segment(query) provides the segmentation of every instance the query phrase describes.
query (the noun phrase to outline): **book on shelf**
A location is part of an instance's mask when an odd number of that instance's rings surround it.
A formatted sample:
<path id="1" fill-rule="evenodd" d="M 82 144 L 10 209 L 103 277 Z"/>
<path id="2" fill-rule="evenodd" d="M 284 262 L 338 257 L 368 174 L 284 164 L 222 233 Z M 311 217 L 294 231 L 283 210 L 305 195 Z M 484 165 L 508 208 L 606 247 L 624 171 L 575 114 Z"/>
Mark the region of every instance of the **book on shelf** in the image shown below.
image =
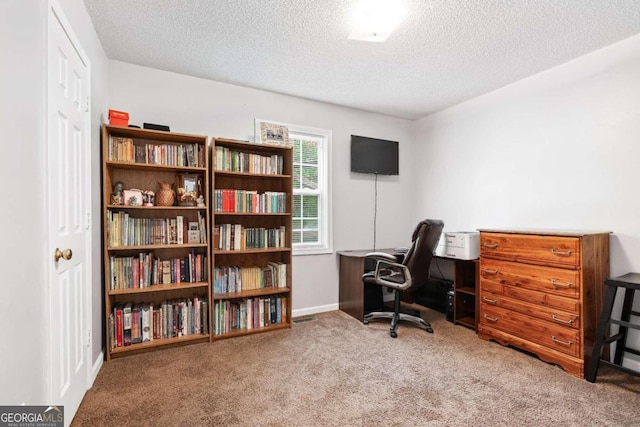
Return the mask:
<path id="1" fill-rule="evenodd" d="M 286 323 L 288 322 L 287 315 L 287 298 L 282 298 L 281 303 L 281 319 L 282 323 Z"/>
<path id="2" fill-rule="evenodd" d="M 134 346 L 138 344 L 164 338 L 172 338 L 198 334 L 208 334 L 208 310 L 207 298 L 202 296 L 192 296 L 194 297 L 162 301 L 158 306 L 151 303 L 125 303 L 114 307 L 114 319 L 110 327 L 109 336 L 115 337 L 111 344 L 111 348 L 126 346 Z M 130 321 L 117 322 L 118 313 Z M 122 337 L 123 342 L 117 337 Z"/>
<path id="3" fill-rule="evenodd" d="M 220 225 L 216 225 L 213 227 L 212 234 L 212 247 L 215 249 L 220 249 Z"/>
<path id="4" fill-rule="evenodd" d="M 177 216 L 176 219 L 176 240 L 177 244 L 184 244 L 184 217 L 182 216 Z"/>
<path id="5" fill-rule="evenodd" d="M 191 144 L 169 143 L 160 144 L 148 143 L 144 144 L 140 143 L 136 144 L 133 138 L 122 137 L 110 135 L 108 146 L 108 161 L 132 162 L 144 164 L 183 167 L 201 167 L 205 165 L 204 159 L 206 147 L 200 144 Z"/>
<path id="6" fill-rule="evenodd" d="M 123 257 L 109 256 L 109 290 L 144 288 L 160 284 L 191 282 L 199 282 L 207 279 L 206 269 L 207 263 L 206 254 L 196 252 L 194 248 L 185 257 L 165 259 L 154 258 L 153 253 L 141 253 L 137 256 Z"/>
<path id="7" fill-rule="evenodd" d="M 214 167 L 216 171 L 225 171 L 258 174 L 282 174 L 283 162 L 283 156 L 279 155 L 262 155 L 235 150 L 221 146 L 215 146 Z"/>
<path id="8" fill-rule="evenodd" d="M 179 227 L 178 222 L 184 223 L 184 216 L 178 216 L 174 218 L 140 218 L 132 217 L 128 212 L 122 211 L 113 211 L 109 209 L 107 212 L 107 236 L 110 247 L 157 245 L 172 244 L 184 244 L 184 227 Z M 189 243 L 206 243 L 206 224 L 204 216 L 198 211 L 198 220 L 189 222 L 189 230 L 197 231 L 199 238 L 195 241 L 189 241 Z"/>
<path id="9" fill-rule="evenodd" d="M 214 328 L 214 335 L 222 335 L 237 330 L 246 330 L 257 329 L 286 322 L 286 307 L 287 296 L 274 295 L 266 297 L 243 298 L 239 300 L 216 300 L 214 304 L 214 312 L 213 316 Z"/>
<path id="10" fill-rule="evenodd" d="M 207 243 L 206 230 L 206 224 L 204 216 L 201 212 L 197 212 L 198 217 L 198 221 L 200 234 L 200 243 Z"/>
<path id="11" fill-rule="evenodd" d="M 132 303 L 125 303 L 123 310 L 123 334 L 122 332 L 123 340 L 123 346 L 127 346 L 131 345 L 132 341 L 131 331 L 132 319 L 132 314 L 131 316 L 132 308 Z"/>
<path id="12" fill-rule="evenodd" d="M 276 324 L 277 322 L 277 318 L 276 297 L 272 296 L 269 301 L 270 307 L 270 316 L 269 318 L 270 324 Z"/>
<path id="13" fill-rule="evenodd" d="M 285 247 L 286 243 L 284 226 L 274 228 L 254 227 L 246 228 L 240 224 L 222 224 L 214 226 L 213 248 L 221 250 L 228 250 L 232 251 L 250 249 L 280 248 Z"/>
<path id="14" fill-rule="evenodd" d="M 151 328 L 152 326 L 151 321 L 151 317 L 150 313 L 154 310 L 152 304 L 146 304 L 141 307 L 141 312 L 142 342 L 150 342 L 153 338 L 151 332 Z"/>
<path id="15" fill-rule="evenodd" d="M 142 342 L 141 319 L 141 304 L 135 304 L 132 309 L 131 318 L 131 343 L 136 344 Z"/>
<path id="16" fill-rule="evenodd" d="M 196 222 L 189 222 L 189 227 L 187 233 L 188 244 L 189 243 L 200 243 L 201 237 L 199 228 L 199 224 Z"/>
<path id="17" fill-rule="evenodd" d="M 271 269 L 269 268 L 264 268 L 263 270 L 262 268 L 262 273 L 264 282 L 264 286 L 265 288 L 269 288 L 273 287 L 273 273 Z"/>
<path id="18" fill-rule="evenodd" d="M 286 268 L 287 265 L 283 263 L 269 263 L 268 267 L 215 266 L 213 269 L 213 290 L 214 294 L 219 294 L 232 293 L 265 288 L 283 288 L 287 287 L 286 279 L 287 275 Z"/>
<path id="19" fill-rule="evenodd" d="M 123 347 L 123 327 L 124 323 L 123 308 L 122 304 L 117 304 L 114 309 L 115 315 L 115 326 L 116 330 L 114 335 L 116 339 L 116 347 Z"/>
<path id="20" fill-rule="evenodd" d="M 175 218 L 168 218 L 167 221 L 168 222 L 167 227 L 169 231 L 169 235 L 168 242 L 170 244 L 177 244 L 177 222 Z"/>
<path id="21" fill-rule="evenodd" d="M 249 190 L 227 189 L 214 189 L 214 212 L 232 213 L 236 212 L 243 213 L 286 213 L 286 193 L 282 192 Z"/>
<path id="22" fill-rule="evenodd" d="M 108 340 L 110 348 L 112 349 L 116 348 L 117 344 L 116 345 L 115 328 L 115 317 L 114 313 L 110 313 L 109 315 L 108 322 Z"/>

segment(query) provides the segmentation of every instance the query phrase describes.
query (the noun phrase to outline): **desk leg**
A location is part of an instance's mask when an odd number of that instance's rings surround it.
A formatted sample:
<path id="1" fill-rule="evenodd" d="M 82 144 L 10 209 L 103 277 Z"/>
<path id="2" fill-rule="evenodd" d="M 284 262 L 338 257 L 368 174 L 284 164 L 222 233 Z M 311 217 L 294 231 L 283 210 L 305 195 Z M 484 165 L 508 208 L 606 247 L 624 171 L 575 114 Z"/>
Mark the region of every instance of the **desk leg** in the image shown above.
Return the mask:
<path id="1" fill-rule="evenodd" d="M 353 257 L 341 255 L 339 269 L 339 309 L 345 312 L 360 321 L 363 321 L 364 313 L 364 289 L 362 281 L 362 276 L 364 273 L 364 257 Z"/>

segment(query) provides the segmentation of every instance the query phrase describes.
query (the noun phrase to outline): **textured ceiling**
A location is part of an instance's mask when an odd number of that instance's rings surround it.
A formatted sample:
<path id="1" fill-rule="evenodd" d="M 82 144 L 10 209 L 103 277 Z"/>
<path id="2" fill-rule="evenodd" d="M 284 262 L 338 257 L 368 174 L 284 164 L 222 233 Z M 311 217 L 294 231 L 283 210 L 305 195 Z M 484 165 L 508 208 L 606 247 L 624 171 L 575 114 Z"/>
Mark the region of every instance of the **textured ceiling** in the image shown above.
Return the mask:
<path id="1" fill-rule="evenodd" d="M 640 0 L 399 0 L 405 8 L 405 18 L 385 43 L 371 43 L 346 39 L 351 31 L 352 12 L 357 0 L 84 0 L 108 58 L 168 71 L 381 113 L 410 120 L 422 117 L 563 63 L 618 41 L 640 33 Z"/>

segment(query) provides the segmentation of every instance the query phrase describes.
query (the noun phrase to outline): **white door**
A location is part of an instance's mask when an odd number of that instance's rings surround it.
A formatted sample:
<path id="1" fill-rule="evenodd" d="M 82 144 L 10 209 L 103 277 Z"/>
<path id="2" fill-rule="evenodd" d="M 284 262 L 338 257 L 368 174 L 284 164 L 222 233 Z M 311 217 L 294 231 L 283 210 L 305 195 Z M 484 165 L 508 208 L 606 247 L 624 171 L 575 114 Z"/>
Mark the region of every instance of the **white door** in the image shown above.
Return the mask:
<path id="1" fill-rule="evenodd" d="M 90 276 L 88 246 L 90 241 L 89 218 L 89 187 L 90 179 L 88 164 L 90 158 L 89 117 L 89 67 L 82 50 L 57 4 L 50 2 L 48 14 L 48 86 L 47 191 L 48 199 L 50 266 L 49 294 L 50 318 L 50 395 L 51 405 L 65 405 L 65 425 L 70 423 L 88 387 L 88 372 L 91 352 L 89 336 L 90 326 Z"/>

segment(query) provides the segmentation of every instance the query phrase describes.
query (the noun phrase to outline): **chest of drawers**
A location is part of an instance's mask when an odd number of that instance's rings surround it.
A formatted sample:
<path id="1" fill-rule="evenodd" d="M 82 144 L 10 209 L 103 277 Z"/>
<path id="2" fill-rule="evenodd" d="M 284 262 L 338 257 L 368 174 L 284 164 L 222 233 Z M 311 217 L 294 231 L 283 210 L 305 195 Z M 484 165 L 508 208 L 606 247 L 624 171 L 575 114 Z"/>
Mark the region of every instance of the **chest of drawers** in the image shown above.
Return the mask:
<path id="1" fill-rule="evenodd" d="M 593 348 L 596 328 L 602 305 L 604 280 L 609 274 L 609 232 L 530 230 L 498 230 L 482 229 L 480 233 L 480 268 L 478 336 L 483 339 L 496 341 L 503 345 L 510 345 L 534 354 L 544 361 L 558 365 L 571 375 L 582 378 Z"/>

